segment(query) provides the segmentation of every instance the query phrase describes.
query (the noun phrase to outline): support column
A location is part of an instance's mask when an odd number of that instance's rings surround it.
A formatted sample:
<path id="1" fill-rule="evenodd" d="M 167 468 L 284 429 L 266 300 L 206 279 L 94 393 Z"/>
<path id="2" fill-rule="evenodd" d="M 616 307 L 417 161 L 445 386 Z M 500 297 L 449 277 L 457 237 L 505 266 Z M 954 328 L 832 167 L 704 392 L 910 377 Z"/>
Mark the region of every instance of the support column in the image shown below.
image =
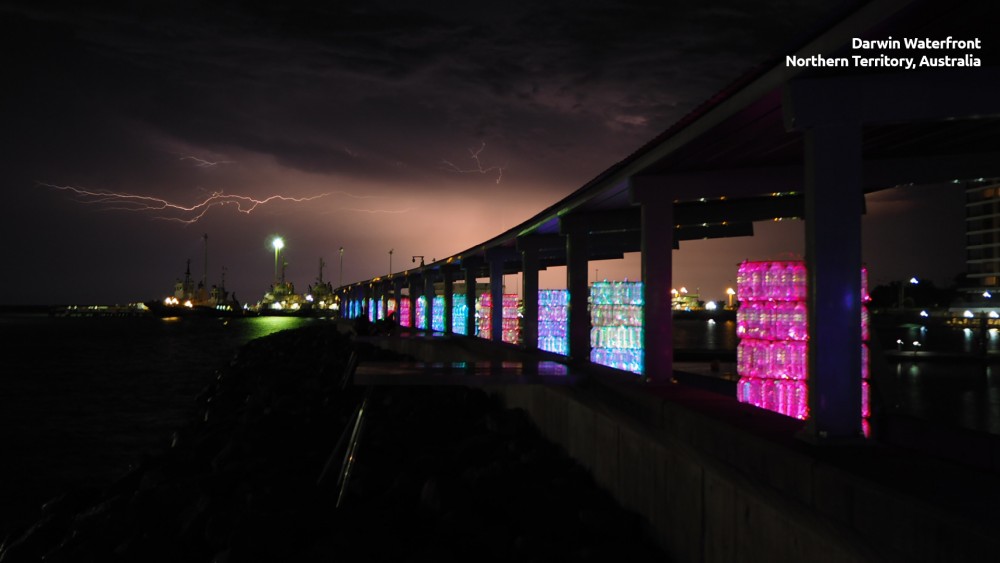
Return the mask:
<path id="1" fill-rule="evenodd" d="M 529 243 L 521 246 L 522 268 L 523 308 L 522 314 L 523 320 L 522 333 L 524 346 L 529 350 L 534 350 L 538 348 L 538 336 L 539 302 L 538 298 L 539 284 L 539 248 L 535 245 Z"/>
<path id="2" fill-rule="evenodd" d="M 585 225 L 573 223 L 563 218 L 560 229 L 566 235 L 567 279 L 567 287 L 569 294 L 568 322 L 569 326 L 569 355 L 572 360 L 585 363 L 590 361 L 590 342 L 591 320 L 588 308 L 589 287 L 588 282 L 589 234 Z"/>
<path id="3" fill-rule="evenodd" d="M 393 294 L 392 299 L 394 307 L 394 318 L 397 324 L 400 324 L 400 310 L 401 298 L 403 283 L 403 278 L 397 276 L 392 279 Z"/>
<path id="4" fill-rule="evenodd" d="M 363 315 L 370 318 L 371 299 L 373 294 L 373 289 L 371 283 L 364 283 L 361 290 L 363 304 L 361 309 Z"/>
<path id="5" fill-rule="evenodd" d="M 407 315 L 408 315 L 408 324 L 411 329 L 416 329 L 416 304 L 418 296 L 421 292 L 418 289 L 422 283 L 422 278 L 418 276 L 410 276 L 408 279 L 408 297 L 410 304 Z"/>
<path id="6" fill-rule="evenodd" d="M 468 336 L 476 336 L 476 322 L 475 309 L 477 296 L 476 291 L 477 270 L 479 265 L 478 261 L 467 260 L 463 262 L 466 290 L 466 332 Z"/>
<path id="7" fill-rule="evenodd" d="M 632 200 L 640 205 L 641 226 L 640 231 L 641 257 L 641 274 L 643 285 L 643 337 L 644 359 L 643 374 L 648 383 L 670 383 L 673 372 L 673 325 L 670 288 L 672 284 L 672 253 L 675 241 L 673 196 L 660 185 L 632 185 Z"/>
<path id="8" fill-rule="evenodd" d="M 857 124 L 817 126 L 805 131 L 805 162 L 806 252 L 808 295 L 809 373 L 809 422 L 802 435 L 805 440 L 820 441 L 854 440 L 862 436 L 861 419 L 861 265 L 861 217 L 863 210 L 861 130 Z"/>
<path id="9" fill-rule="evenodd" d="M 496 342 L 502 342 L 503 312 L 503 285 L 504 259 L 501 257 L 494 257 L 489 260 L 491 311 L 490 323 L 491 329 L 491 341 Z"/>
<path id="10" fill-rule="evenodd" d="M 452 326 L 453 312 L 453 267 L 449 266 L 442 266 L 441 271 L 443 278 L 444 304 L 443 318 L 444 320 L 444 333 L 449 335 L 453 334 Z"/>
<path id="11" fill-rule="evenodd" d="M 432 326 L 432 319 L 434 292 L 434 277 L 431 270 L 426 270 L 424 274 L 424 294 L 425 299 L 424 318 L 424 324 L 425 328 L 429 333 L 433 331 Z"/>

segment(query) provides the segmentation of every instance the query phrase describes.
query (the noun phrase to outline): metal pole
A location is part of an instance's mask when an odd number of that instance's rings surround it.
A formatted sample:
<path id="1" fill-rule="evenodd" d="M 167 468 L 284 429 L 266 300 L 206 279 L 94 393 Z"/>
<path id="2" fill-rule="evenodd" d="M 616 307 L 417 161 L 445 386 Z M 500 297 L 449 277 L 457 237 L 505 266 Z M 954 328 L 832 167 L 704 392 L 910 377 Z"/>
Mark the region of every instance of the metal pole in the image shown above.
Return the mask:
<path id="1" fill-rule="evenodd" d="M 342 287 L 343 285 L 343 265 L 344 247 L 339 247 L 340 261 L 340 271 L 339 286 Z"/>
<path id="2" fill-rule="evenodd" d="M 207 233 L 203 235 L 204 243 L 204 265 L 203 284 L 202 284 L 207 292 L 208 260 L 208 237 Z"/>

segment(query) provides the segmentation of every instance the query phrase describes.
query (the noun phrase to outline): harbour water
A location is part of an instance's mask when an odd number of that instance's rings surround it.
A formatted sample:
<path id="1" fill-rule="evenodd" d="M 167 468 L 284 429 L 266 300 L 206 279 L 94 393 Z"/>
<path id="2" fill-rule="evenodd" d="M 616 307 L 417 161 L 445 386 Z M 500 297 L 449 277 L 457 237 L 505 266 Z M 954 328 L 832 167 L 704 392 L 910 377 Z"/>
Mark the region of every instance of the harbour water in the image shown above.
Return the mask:
<path id="1" fill-rule="evenodd" d="M 3 345 L 4 368 L 0 374 L 0 441 L 4 446 L 4 463 L 0 465 L 0 535 L 26 511 L 37 510 L 38 503 L 70 489 L 108 484 L 148 453 L 168 446 L 172 433 L 192 419 L 195 398 L 244 342 L 278 331 L 330 320 L 270 317 L 235 319 L 53 318 L 46 315 L 0 315 L 0 341 Z M 873 372 L 884 378 L 887 409 L 931 421 L 936 425 L 1000 434 L 1000 366 L 984 360 L 928 359 L 928 352 L 972 354 L 983 347 L 980 338 L 985 333 L 987 351 L 1000 352 L 1000 336 L 995 332 L 912 325 L 878 330 L 880 348 L 904 354 L 889 361 L 873 353 Z M 738 343 L 733 320 L 677 319 L 673 344 L 679 349 L 734 353 Z"/>
<path id="2" fill-rule="evenodd" d="M 5 449 L 0 469 L 0 542 L 3 530 L 23 512 L 35 509 L 38 503 L 73 488 L 105 485 L 121 475 L 144 454 L 168 446 L 172 433 L 194 415 L 194 399 L 242 344 L 273 332 L 324 320 L 281 317 L 230 319 L 86 318 L 53 318 L 46 315 L 0 315 L 0 339 L 5 367 L 0 372 L 0 442 Z"/>

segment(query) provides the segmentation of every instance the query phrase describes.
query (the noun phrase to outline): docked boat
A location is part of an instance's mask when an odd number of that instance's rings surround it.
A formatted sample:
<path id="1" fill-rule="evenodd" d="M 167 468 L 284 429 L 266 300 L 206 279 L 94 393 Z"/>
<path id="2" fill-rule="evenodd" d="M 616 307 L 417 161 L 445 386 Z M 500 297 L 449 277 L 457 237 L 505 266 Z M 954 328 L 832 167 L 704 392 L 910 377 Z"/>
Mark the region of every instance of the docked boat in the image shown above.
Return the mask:
<path id="1" fill-rule="evenodd" d="M 186 317 L 191 316 L 214 317 L 226 317 L 243 316 L 244 310 L 236 299 L 235 294 L 230 294 L 225 288 L 225 267 L 223 270 L 220 284 L 207 287 L 208 256 L 208 234 L 203 236 L 205 241 L 205 278 L 198 283 L 192 279 L 190 266 L 191 260 L 188 258 L 184 279 L 175 281 L 173 294 L 161 300 L 153 300 L 143 303 L 152 314 L 161 317 Z"/>
<path id="2" fill-rule="evenodd" d="M 332 316 L 339 308 L 339 302 L 336 297 L 331 283 L 323 280 L 323 270 L 326 264 L 320 257 L 319 264 L 319 274 L 315 283 L 307 287 L 307 291 L 303 294 L 296 293 L 294 283 L 285 280 L 285 265 L 283 264 L 280 271 L 280 277 L 269 289 L 253 309 L 261 316 Z"/>
<path id="3" fill-rule="evenodd" d="M 308 314 L 309 304 L 305 296 L 296 293 L 293 282 L 287 282 L 283 280 L 272 284 L 256 307 L 258 314 L 264 316 L 296 316 Z"/>
<path id="4" fill-rule="evenodd" d="M 307 304 L 307 310 L 314 316 L 333 316 L 339 309 L 339 300 L 335 294 L 331 282 L 323 280 L 323 270 L 326 264 L 321 257 L 319 260 L 319 274 L 315 284 L 308 287 L 305 297 Z"/>

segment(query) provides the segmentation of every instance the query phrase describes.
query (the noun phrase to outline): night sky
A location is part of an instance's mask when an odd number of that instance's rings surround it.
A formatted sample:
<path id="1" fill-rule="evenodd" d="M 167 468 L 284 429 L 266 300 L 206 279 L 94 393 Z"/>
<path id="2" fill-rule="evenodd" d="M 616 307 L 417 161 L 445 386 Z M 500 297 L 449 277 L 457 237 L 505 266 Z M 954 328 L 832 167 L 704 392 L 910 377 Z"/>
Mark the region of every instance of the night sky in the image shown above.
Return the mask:
<path id="1" fill-rule="evenodd" d="M 844 8 L 824 0 L 772 2 L 765 6 L 732 0 L 725 2 L 511 2 L 497 3 L 391 2 L 291 4 L 279 3 L 175 2 L 85 9 L 74 3 L 4 2 L 0 7 L 4 59 L 0 218 L 6 243 L 0 304 L 119 303 L 165 297 L 190 257 L 195 278 L 202 278 L 203 234 L 209 234 L 209 283 L 217 283 L 225 265 L 227 286 L 242 302 L 256 302 L 273 279 L 272 236 L 284 236 L 289 279 L 301 290 L 316 278 L 318 258 L 327 260 L 326 280 L 339 281 L 338 247 L 344 247 L 343 281 L 352 282 L 388 272 L 390 248 L 395 271 L 410 265 L 411 256 L 446 257 L 502 232 L 564 197 L 644 144 L 752 67 L 787 52 Z M 962 267 L 962 194 L 953 187 L 884 192 L 869 198 L 864 250 L 875 283 L 917 274 L 946 284 Z M 723 299 L 739 259 L 802 256 L 801 221 L 759 225 L 754 238 L 686 243 L 674 255 L 677 286 L 699 287 L 706 298 Z M 635 257 L 621 264 L 593 263 L 601 277 L 636 276 Z M 956 227 L 935 232 L 916 226 L 930 218 Z"/>

